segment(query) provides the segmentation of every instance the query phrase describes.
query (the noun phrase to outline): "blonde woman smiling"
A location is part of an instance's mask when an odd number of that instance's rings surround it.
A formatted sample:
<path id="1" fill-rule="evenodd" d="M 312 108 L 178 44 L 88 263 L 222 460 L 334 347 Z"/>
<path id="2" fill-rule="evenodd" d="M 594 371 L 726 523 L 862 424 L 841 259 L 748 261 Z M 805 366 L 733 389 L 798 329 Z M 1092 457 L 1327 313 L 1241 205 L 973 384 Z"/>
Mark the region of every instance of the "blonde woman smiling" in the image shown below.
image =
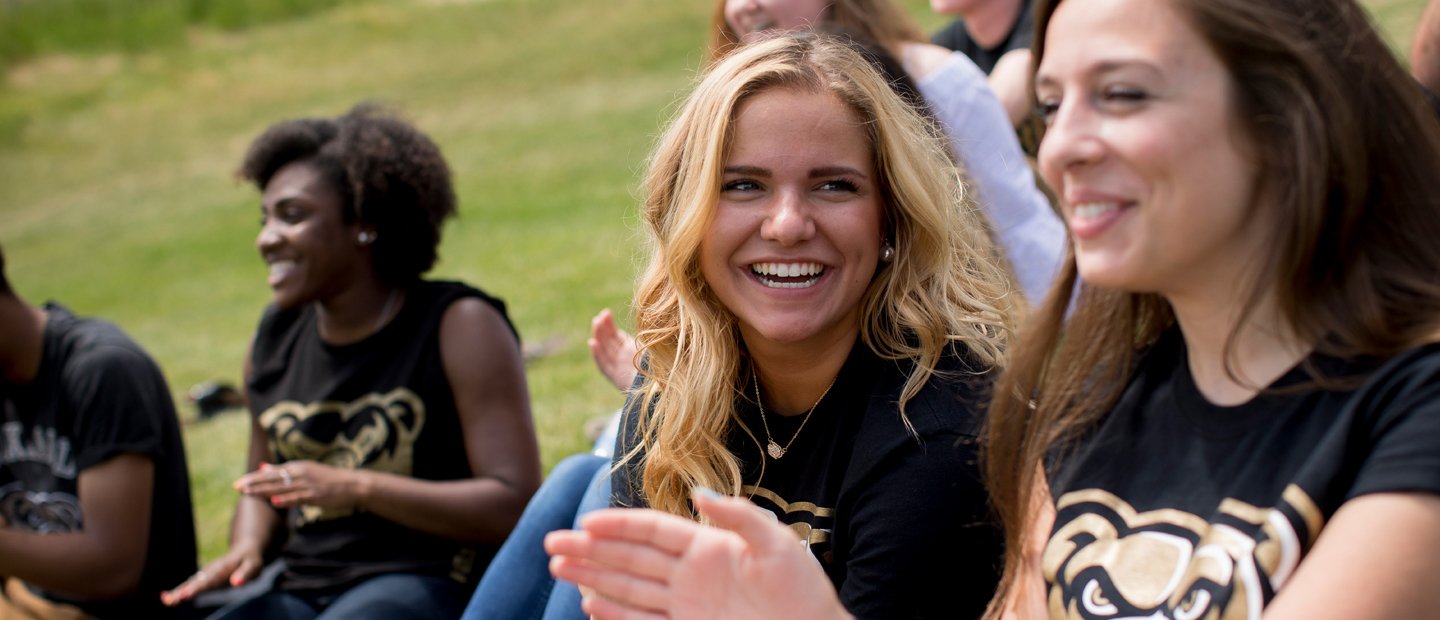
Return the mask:
<path id="1" fill-rule="evenodd" d="M 1046 0 L 1037 4 L 1036 93 L 1049 125 L 1040 149 L 1040 169 L 1060 196 L 1072 239 L 1072 255 L 1058 286 L 1083 281 L 1078 297 L 1052 296 L 1019 340 L 997 386 L 987 436 L 987 482 L 1006 526 L 1005 580 L 991 617 L 1328 619 L 1440 617 L 1440 555 L 1440 309 L 1440 220 L 1435 217 L 1435 171 L 1440 169 L 1440 132 L 1421 94 L 1353 0 Z M 551 535 L 557 574 L 600 589 L 588 605 L 606 619 L 626 607 L 697 619 L 723 603 L 749 604 L 744 617 L 797 619 L 859 616 L 784 539 L 784 532 L 735 499 L 696 497 L 696 508 L 724 530 L 657 515 L 597 514 L 583 524 L 588 532 Z"/>
<path id="2" fill-rule="evenodd" d="M 716 65 L 700 83 L 659 143 L 648 173 L 643 217 L 652 241 L 650 261 L 636 296 L 638 342 L 647 362 L 625 412 L 614 484 L 616 502 L 693 518 L 690 496 L 701 487 L 750 498 L 788 527 L 824 569 L 842 601 L 857 614 L 873 617 L 951 617 L 958 609 L 979 613 L 994 590 L 1000 546 L 976 467 L 976 442 L 990 383 L 1009 333 L 1014 301 L 972 203 L 967 200 L 941 134 L 903 101 L 864 59 L 844 43 L 815 34 L 791 34 L 745 47 Z"/>

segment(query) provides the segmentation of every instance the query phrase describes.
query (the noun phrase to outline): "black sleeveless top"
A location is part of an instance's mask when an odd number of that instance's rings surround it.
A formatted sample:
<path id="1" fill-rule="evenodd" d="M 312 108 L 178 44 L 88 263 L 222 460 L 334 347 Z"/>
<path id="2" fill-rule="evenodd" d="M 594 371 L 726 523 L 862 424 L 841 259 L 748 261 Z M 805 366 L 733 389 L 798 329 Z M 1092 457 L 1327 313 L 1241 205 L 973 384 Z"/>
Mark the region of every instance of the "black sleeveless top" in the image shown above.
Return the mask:
<path id="1" fill-rule="evenodd" d="M 503 302 L 461 282 L 419 282 L 408 289 L 405 304 L 390 323 L 361 342 L 334 346 L 320 340 L 314 305 L 285 310 L 268 307 L 259 323 L 252 351 L 252 374 L 246 385 L 250 404 L 267 436 L 273 461 L 311 460 L 338 467 L 373 470 L 431 480 L 451 480 L 471 477 L 457 410 L 441 358 L 439 329 L 445 310 L 456 300 L 475 296 L 494 306 L 509 323 Z M 307 506 L 287 511 L 288 536 L 281 553 L 288 566 L 275 585 L 279 590 L 323 593 L 340 591 L 374 575 L 399 572 L 445 576 L 472 587 L 495 553 L 495 546 L 464 543 L 413 530 L 369 513 Z"/>

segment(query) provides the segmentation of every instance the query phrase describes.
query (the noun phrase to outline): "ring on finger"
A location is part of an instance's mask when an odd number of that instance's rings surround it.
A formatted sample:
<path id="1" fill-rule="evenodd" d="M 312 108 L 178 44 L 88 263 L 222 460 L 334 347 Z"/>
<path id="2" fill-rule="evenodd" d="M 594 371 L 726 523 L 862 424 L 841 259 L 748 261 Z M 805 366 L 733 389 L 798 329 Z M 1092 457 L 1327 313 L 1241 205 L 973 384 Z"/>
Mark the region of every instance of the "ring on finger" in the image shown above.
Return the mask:
<path id="1" fill-rule="evenodd" d="M 289 471 L 283 467 L 277 469 L 281 478 L 283 486 L 287 488 L 291 487 L 293 483 L 292 477 Z"/>
<path id="2" fill-rule="evenodd" d="M 204 581 L 208 579 L 208 574 L 203 570 L 198 570 L 194 575 L 194 579 L 200 581 Z"/>

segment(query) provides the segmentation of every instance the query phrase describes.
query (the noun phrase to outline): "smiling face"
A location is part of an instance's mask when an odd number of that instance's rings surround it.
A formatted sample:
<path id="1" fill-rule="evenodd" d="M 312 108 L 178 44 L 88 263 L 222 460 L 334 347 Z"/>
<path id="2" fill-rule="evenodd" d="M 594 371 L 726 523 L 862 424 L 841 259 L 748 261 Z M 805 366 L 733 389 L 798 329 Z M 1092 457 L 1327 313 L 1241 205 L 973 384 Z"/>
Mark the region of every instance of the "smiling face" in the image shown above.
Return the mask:
<path id="1" fill-rule="evenodd" d="M 1079 273 L 1090 284 L 1133 291 L 1156 292 L 1169 296 L 1234 287 L 1265 254 L 1270 228 L 1256 214 L 1258 166 L 1252 145 L 1237 125 L 1232 96 L 1233 82 L 1219 58 L 1168 0 L 1089 0 L 1061 3 L 1049 23 L 1043 58 L 1037 72 L 1037 96 L 1050 124 L 1038 153 L 1041 172 L 1062 199 L 1062 209 L 1072 234 Z"/>
<path id="2" fill-rule="evenodd" d="M 745 99 L 736 112 L 733 143 L 726 159 L 719 201 L 699 250 L 700 271 L 713 294 L 738 320 L 741 333 L 751 348 L 768 344 L 825 345 L 856 337 L 861 323 L 860 300 L 876 272 L 881 242 L 882 205 L 869 139 L 854 111 L 831 95 L 774 87 Z"/>
<path id="3" fill-rule="evenodd" d="M 279 169 L 266 184 L 262 200 L 262 225 L 255 244 L 269 268 L 268 282 L 273 291 L 273 301 L 278 307 L 285 308 L 328 299 L 368 271 L 372 271 L 369 249 L 357 239 L 363 227 L 358 223 L 345 223 L 342 214 L 342 197 L 315 167 L 304 162 L 293 162 Z"/>
<path id="4" fill-rule="evenodd" d="M 724 0 L 724 17 L 731 29 L 746 43 L 753 42 L 767 31 L 800 29 L 821 23 L 826 7 L 831 3 L 827 0 Z"/>

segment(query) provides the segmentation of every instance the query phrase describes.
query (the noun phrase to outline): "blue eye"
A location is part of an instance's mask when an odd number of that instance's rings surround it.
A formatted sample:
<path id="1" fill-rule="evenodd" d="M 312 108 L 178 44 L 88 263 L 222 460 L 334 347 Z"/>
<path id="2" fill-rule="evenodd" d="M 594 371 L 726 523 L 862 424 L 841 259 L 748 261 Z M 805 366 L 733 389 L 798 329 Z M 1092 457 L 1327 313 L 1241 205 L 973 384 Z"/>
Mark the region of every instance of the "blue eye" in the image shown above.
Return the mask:
<path id="1" fill-rule="evenodd" d="M 760 185 L 751 180 L 744 179 L 727 182 L 722 186 L 722 191 L 727 192 L 731 192 L 735 191 L 742 192 L 755 191 L 760 189 Z"/>
<path id="2" fill-rule="evenodd" d="M 850 180 L 844 179 L 834 179 L 822 183 L 818 188 L 824 191 L 836 191 L 849 192 L 853 193 L 858 191 L 858 186 Z"/>

